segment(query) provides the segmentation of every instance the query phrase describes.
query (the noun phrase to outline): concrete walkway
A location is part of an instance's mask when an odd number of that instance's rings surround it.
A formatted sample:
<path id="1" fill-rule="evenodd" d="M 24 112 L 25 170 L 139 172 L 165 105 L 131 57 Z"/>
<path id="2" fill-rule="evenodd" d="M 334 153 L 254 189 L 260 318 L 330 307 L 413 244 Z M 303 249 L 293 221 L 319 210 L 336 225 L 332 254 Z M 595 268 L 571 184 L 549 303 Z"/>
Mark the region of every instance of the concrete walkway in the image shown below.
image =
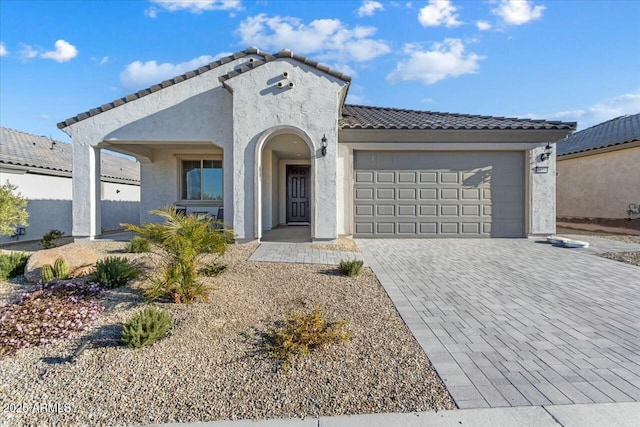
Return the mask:
<path id="1" fill-rule="evenodd" d="M 249 258 L 249 261 L 266 262 L 291 263 L 318 264 L 338 265 L 341 260 L 363 259 L 361 253 L 343 251 L 323 250 L 310 248 L 308 243 L 292 243 L 262 242 L 259 246 Z"/>
<path id="2" fill-rule="evenodd" d="M 433 412 L 376 414 L 295 419 L 276 419 L 255 421 L 247 420 L 205 422 L 188 424 L 165 424 L 165 426 L 234 427 L 398 427 L 458 427 L 462 426 L 481 427 L 519 427 L 523 426 L 540 427 L 638 427 L 640 418 L 640 403 L 628 403 L 550 406 L 504 408 L 474 409 Z"/>
<path id="3" fill-rule="evenodd" d="M 525 239 L 482 239 L 396 240 L 358 239 L 357 243 L 367 262 L 373 269 L 460 408 L 470 408 L 640 401 L 640 267 L 600 258 L 582 250 L 559 248 Z"/>

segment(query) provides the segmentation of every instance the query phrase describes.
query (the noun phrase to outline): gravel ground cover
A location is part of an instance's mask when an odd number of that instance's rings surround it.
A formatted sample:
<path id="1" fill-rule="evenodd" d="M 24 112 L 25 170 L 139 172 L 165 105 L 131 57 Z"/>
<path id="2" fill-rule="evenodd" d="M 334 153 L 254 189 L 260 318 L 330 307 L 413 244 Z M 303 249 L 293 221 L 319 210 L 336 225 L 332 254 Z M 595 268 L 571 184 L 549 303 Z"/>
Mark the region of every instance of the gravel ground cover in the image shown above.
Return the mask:
<path id="1" fill-rule="evenodd" d="M 557 234 L 565 234 L 588 235 L 613 240 L 630 243 L 635 243 L 640 244 L 640 236 L 631 235 L 625 234 L 609 233 L 598 231 L 591 231 L 569 228 L 557 227 Z"/>
<path id="2" fill-rule="evenodd" d="M 564 228 L 558 227 L 557 234 L 573 234 L 591 236 L 630 243 L 640 244 L 640 236 L 621 234 L 609 233 L 598 231 L 592 231 L 580 230 L 569 228 Z M 596 255 L 606 258 L 638 266 L 640 266 L 640 252 L 636 251 L 627 252 L 603 253 Z"/>
<path id="3" fill-rule="evenodd" d="M 328 250 L 339 251 L 355 252 L 359 252 L 359 250 L 353 239 L 344 237 L 336 239 L 335 243 L 328 244 L 314 243 L 310 243 L 305 246 L 310 249 Z"/>
<path id="4" fill-rule="evenodd" d="M 640 252 L 617 252 L 613 253 L 606 253 L 598 254 L 599 256 L 610 259 L 630 264 L 640 266 Z"/>
<path id="5" fill-rule="evenodd" d="M 219 278 L 209 279 L 214 287 L 210 302 L 190 305 L 157 304 L 173 312 L 174 326 L 168 337 L 145 349 L 134 350 L 119 346 L 120 324 L 143 305 L 141 283 L 105 292 L 102 300 L 106 308 L 87 335 L 38 348 L 22 350 L 15 355 L 0 361 L 0 402 L 3 408 L 0 424 L 13 426 L 32 425 L 132 425 L 229 419 L 251 419 L 454 409 L 454 403 L 424 354 L 370 269 L 364 269 L 360 276 L 349 278 L 340 276 L 333 266 L 247 262 L 256 245 L 231 245 L 223 259 L 230 269 Z M 289 310 L 311 309 L 317 306 L 324 308 L 328 318 L 350 318 L 348 329 L 354 336 L 345 343 L 325 347 L 305 358 L 294 358 L 289 371 L 283 372 L 278 361 L 268 357 L 263 348 L 263 332 Z M 107 255 L 119 252 L 124 243 L 94 242 Z M 85 338 L 92 339 L 87 348 L 74 363 L 67 360 Z M 151 257 L 130 254 L 140 261 Z M 31 286 L 4 283 L 8 287 Z"/>

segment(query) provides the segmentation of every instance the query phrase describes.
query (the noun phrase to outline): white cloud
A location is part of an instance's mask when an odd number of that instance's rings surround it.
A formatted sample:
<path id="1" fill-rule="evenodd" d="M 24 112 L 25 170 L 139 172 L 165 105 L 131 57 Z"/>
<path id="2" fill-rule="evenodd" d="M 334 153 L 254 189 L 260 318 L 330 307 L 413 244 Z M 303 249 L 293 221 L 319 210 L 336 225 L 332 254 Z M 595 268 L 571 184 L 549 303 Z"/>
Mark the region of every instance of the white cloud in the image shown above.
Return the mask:
<path id="1" fill-rule="evenodd" d="M 335 61 L 343 63 L 349 61 L 364 62 L 390 52 L 390 47 L 385 41 L 377 40 L 371 38 L 378 30 L 374 27 L 357 26 L 351 29 L 337 19 L 321 19 L 315 20 L 306 25 L 299 19 L 294 17 L 269 17 L 263 13 L 243 20 L 237 30 L 242 44 L 273 50 L 278 50 L 286 48 L 300 54 L 312 54 L 320 60 Z"/>
<path id="2" fill-rule="evenodd" d="M 153 3 L 166 10 L 171 12 L 182 11 L 187 11 L 192 13 L 199 14 L 205 11 L 218 10 L 237 10 L 242 8 L 240 0 L 149 0 Z M 158 10 L 152 7 L 145 11 L 146 15 L 152 18 L 155 18 Z"/>
<path id="3" fill-rule="evenodd" d="M 107 56 L 105 56 L 100 59 L 99 59 L 95 57 L 91 57 L 91 61 L 96 62 L 97 62 L 99 66 L 101 66 L 109 62 L 109 57 Z"/>
<path id="4" fill-rule="evenodd" d="M 129 89 L 138 89 L 159 83 L 170 78 L 183 74 L 188 71 L 194 70 L 202 66 L 210 63 L 230 54 L 225 52 L 214 56 L 204 55 L 193 59 L 189 61 L 176 64 L 170 63 L 162 63 L 158 64 L 154 59 L 146 62 L 135 61 L 127 65 L 124 71 L 121 72 L 120 79 L 123 85 Z"/>
<path id="5" fill-rule="evenodd" d="M 365 16 L 372 16 L 376 10 L 384 10 L 383 4 L 377 1 L 371 0 L 363 0 L 362 4 L 358 10 L 358 16 L 362 17 Z"/>
<path id="6" fill-rule="evenodd" d="M 8 52 L 5 46 L 4 42 L 0 42 L 0 56 L 4 56 L 8 54 Z"/>
<path id="7" fill-rule="evenodd" d="M 329 65 L 332 69 L 347 75 L 351 77 L 356 77 L 357 75 L 357 71 L 353 68 L 347 64 L 341 63 L 336 63 Z"/>
<path id="8" fill-rule="evenodd" d="M 58 62 L 65 62 L 77 56 L 78 52 L 77 48 L 64 40 L 57 40 L 55 43 L 55 50 L 42 53 L 40 56 L 46 59 L 52 59 Z"/>
<path id="9" fill-rule="evenodd" d="M 486 31 L 491 29 L 492 27 L 492 25 L 487 21 L 480 20 L 476 22 L 476 24 L 477 28 L 481 31 Z"/>
<path id="10" fill-rule="evenodd" d="M 566 121 L 578 121 L 578 129 L 584 129 L 617 117 L 629 114 L 636 114 L 640 113 L 640 89 L 634 93 L 626 94 L 612 98 L 603 102 L 597 103 L 584 109 L 564 111 L 543 115 L 535 114 L 531 113 L 525 116 L 530 118 L 537 119 L 557 120 Z"/>
<path id="11" fill-rule="evenodd" d="M 352 84 L 349 89 L 346 101 L 347 104 L 364 105 L 370 104 L 369 98 L 365 95 L 363 86 L 355 84 Z"/>
<path id="12" fill-rule="evenodd" d="M 150 7 L 145 10 L 144 14 L 148 17 L 155 19 L 157 16 L 158 11 L 157 8 L 153 7 Z"/>
<path id="13" fill-rule="evenodd" d="M 521 25 L 534 20 L 541 18 L 542 13 L 545 9 L 545 6 L 539 5 L 534 6 L 531 0 L 500 0 L 499 5 L 492 12 L 496 15 L 502 18 L 505 24 L 512 25 Z"/>
<path id="14" fill-rule="evenodd" d="M 27 60 L 32 59 L 38 56 L 38 51 L 28 44 L 20 43 L 21 48 L 18 53 L 21 59 L 23 60 Z"/>
<path id="15" fill-rule="evenodd" d="M 455 27 L 460 25 L 463 23 L 458 20 L 459 15 L 455 12 L 459 9 L 451 4 L 450 0 L 429 0 L 429 4 L 420 9 L 419 15 L 418 17 L 421 24 L 425 27 L 445 25 L 447 27 Z"/>
<path id="16" fill-rule="evenodd" d="M 449 38 L 440 43 L 435 43 L 430 50 L 424 52 L 418 44 L 405 44 L 404 52 L 409 55 L 409 58 L 398 63 L 395 69 L 386 77 L 389 82 L 419 81 L 425 84 L 432 84 L 444 79 L 456 77 L 461 75 L 477 73 L 480 61 L 486 58 L 474 53 L 465 54 L 465 48 L 461 40 Z"/>

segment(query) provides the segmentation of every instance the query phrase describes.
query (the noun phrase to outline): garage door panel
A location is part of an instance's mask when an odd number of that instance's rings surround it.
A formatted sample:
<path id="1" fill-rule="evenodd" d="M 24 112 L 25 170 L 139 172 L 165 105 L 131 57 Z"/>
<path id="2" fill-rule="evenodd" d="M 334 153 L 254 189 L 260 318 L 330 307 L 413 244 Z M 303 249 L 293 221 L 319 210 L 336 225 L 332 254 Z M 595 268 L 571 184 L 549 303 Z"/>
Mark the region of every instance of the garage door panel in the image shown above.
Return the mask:
<path id="1" fill-rule="evenodd" d="M 397 228 L 398 234 L 403 235 L 415 235 L 417 232 L 416 222 L 400 222 L 397 224 Z"/>
<path id="2" fill-rule="evenodd" d="M 399 183 L 407 183 L 411 184 L 416 183 L 416 172 L 398 172 L 397 177 L 398 184 Z"/>
<path id="3" fill-rule="evenodd" d="M 376 199 L 379 200 L 395 200 L 396 194 L 396 189 L 394 188 L 377 188 L 376 191 Z"/>
<path id="4" fill-rule="evenodd" d="M 420 188 L 419 191 L 419 199 L 422 200 L 437 200 L 438 189 L 436 188 Z"/>
<path id="5" fill-rule="evenodd" d="M 419 212 L 419 216 L 422 217 L 437 216 L 437 205 L 420 205 Z"/>
<path id="6" fill-rule="evenodd" d="M 383 234 L 394 235 L 396 230 L 395 223 L 393 222 L 377 222 L 376 225 L 376 230 L 377 234 Z"/>
<path id="7" fill-rule="evenodd" d="M 433 184 L 437 183 L 437 179 L 438 175 L 436 172 L 418 172 L 419 180 L 420 184 L 428 184 L 432 183 Z"/>
<path id="8" fill-rule="evenodd" d="M 440 172 L 440 183 L 445 184 L 458 184 L 459 182 L 459 176 L 458 172 Z"/>
<path id="9" fill-rule="evenodd" d="M 356 151 L 354 155 L 355 178 L 354 201 L 356 206 L 354 218 L 356 237 L 521 237 L 524 233 L 524 163 L 523 152 L 368 152 Z"/>
<path id="10" fill-rule="evenodd" d="M 395 183 L 395 172 L 376 172 L 376 183 L 385 184 L 391 184 Z"/>
<path id="11" fill-rule="evenodd" d="M 376 215 L 379 216 L 388 216 L 395 217 L 396 215 L 396 205 L 392 204 L 391 205 L 385 204 L 378 204 L 376 207 Z"/>

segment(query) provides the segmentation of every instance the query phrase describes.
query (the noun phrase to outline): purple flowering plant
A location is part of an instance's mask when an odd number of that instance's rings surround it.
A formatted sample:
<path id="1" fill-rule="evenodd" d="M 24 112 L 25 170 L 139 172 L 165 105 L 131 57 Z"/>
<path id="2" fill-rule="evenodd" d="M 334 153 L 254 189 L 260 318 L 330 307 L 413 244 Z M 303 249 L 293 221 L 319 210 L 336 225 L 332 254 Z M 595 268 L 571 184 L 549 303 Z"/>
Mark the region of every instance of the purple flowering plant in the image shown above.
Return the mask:
<path id="1" fill-rule="evenodd" d="M 0 357 L 15 353 L 19 348 L 32 347 L 47 344 L 60 339 L 72 338 L 76 332 L 88 331 L 90 323 L 96 320 L 99 313 L 103 310 L 103 306 L 97 299 L 102 290 L 99 284 L 80 280 L 74 281 L 60 281 L 44 285 L 42 289 L 32 292 L 23 294 L 18 302 L 0 308 Z"/>

